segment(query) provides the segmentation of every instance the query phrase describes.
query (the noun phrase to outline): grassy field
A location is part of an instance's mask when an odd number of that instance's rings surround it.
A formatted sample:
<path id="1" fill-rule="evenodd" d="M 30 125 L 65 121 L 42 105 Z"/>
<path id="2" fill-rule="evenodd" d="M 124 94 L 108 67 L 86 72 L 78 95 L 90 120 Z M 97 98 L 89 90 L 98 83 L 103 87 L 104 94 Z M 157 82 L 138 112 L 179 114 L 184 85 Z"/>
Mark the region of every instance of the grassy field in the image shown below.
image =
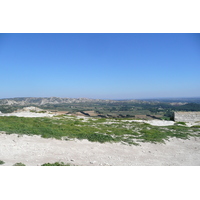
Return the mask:
<path id="1" fill-rule="evenodd" d="M 109 119 L 101 118 L 97 119 L 93 118 L 85 119 L 81 119 L 76 117 L 68 116 L 61 116 L 49 118 L 46 117 L 42 118 L 33 118 L 17 117 L 12 116 L 8 117 L 0 117 L 0 131 L 4 131 L 8 134 L 16 133 L 19 134 L 36 135 L 40 135 L 44 138 L 66 139 L 66 140 L 75 138 L 80 139 L 86 139 L 93 142 L 120 142 L 132 145 L 136 145 L 140 142 L 165 143 L 163 142 L 171 137 L 186 139 L 193 136 L 198 137 L 200 136 L 200 127 L 187 127 L 182 124 L 176 124 L 172 126 L 162 127 L 154 126 L 144 123 L 135 122 L 123 121 L 123 119 Z"/>

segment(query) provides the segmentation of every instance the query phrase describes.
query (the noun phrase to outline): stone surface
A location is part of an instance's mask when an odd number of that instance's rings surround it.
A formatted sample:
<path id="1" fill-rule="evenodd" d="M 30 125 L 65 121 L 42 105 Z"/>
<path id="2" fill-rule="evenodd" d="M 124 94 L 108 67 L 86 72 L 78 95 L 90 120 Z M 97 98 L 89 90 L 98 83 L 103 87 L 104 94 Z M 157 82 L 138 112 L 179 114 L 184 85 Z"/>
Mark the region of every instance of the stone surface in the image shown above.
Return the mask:
<path id="1" fill-rule="evenodd" d="M 177 122 L 196 122 L 200 121 L 200 112 L 174 112 L 174 120 Z"/>
<path id="2" fill-rule="evenodd" d="M 188 140 L 184 140 L 175 138 L 171 138 L 164 144 L 142 143 L 138 146 L 131 145 L 124 145 L 120 143 L 104 143 L 90 142 L 86 140 L 67 141 L 63 140 L 49 139 L 42 138 L 39 136 L 34 136 L 0 133 L 0 160 L 6 162 L 2 166 L 10 166 L 20 162 L 28 166 L 39 166 L 45 163 L 50 163 L 61 162 L 68 163 L 79 166 L 114 166 L 200 166 L 200 137 L 192 137 Z"/>

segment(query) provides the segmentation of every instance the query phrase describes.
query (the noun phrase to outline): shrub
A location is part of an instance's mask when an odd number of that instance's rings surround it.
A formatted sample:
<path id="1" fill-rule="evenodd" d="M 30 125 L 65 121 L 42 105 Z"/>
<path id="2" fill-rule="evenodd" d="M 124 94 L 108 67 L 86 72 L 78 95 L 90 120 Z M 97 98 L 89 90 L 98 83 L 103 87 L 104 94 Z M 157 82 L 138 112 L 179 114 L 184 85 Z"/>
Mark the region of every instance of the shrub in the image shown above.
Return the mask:
<path id="1" fill-rule="evenodd" d="M 5 162 L 1 160 L 0 161 L 0 165 L 4 164 Z"/>
<path id="2" fill-rule="evenodd" d="M 26 166 L 26 165 L 20 162 L 21 163 L 16 163 L 12 166 Z"/>
<path id="3" fill-rule="evenodd" d="M 40 166 L 70 166 L 70 164 L 68 163 L 66 164 L 62 162 L 61 163 L 57 162 L 53 163 L 46 163 Z"/>
<path id="4" fill-rule="evenodd" d="M 46 113 L 48 111 L 38 111 L 38 113 Z"/>

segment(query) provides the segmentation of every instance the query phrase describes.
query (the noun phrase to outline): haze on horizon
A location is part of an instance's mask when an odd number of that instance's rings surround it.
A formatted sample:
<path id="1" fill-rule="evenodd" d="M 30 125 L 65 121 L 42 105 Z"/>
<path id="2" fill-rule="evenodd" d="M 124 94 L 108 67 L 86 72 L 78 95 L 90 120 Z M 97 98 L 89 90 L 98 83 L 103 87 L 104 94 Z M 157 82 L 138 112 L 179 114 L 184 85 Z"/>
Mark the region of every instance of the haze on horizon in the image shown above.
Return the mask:
<path id="1" fill-rule="evenodd" d="M 130 99 L 188 97 L 200 97 L 200 83 L 199 79 L 200 69 L 200 34 L 139 34 L 135 33 L 127 34 L 107 33 L 99 34 L 93 33 L 85 34 L 52 34 L 49 33 L 45 34 L 0 34 L 0 61 L 1 87 L 0 98 L 27 97 L 61 97 L 78 98 L 83 97 L 97 99 Z"/>

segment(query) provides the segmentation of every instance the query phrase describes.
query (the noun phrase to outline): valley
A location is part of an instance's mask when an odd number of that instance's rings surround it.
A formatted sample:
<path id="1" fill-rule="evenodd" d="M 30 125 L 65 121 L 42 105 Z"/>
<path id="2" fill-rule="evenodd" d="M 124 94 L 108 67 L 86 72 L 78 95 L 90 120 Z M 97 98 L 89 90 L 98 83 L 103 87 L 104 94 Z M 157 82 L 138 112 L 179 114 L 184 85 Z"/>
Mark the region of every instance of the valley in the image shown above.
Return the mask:
<path id="1" fill-rule="evenodd" d="M 93 100 L 81 98 L 77 99 L 43 98 L 22 98 L 18 99 L 0 99 L 0 161 L 2 161 L 2 166 L 6 166 L 18 164 L 31 165 L 33 166 L 54 163 L 59 164 L 88 166 L 109 165 L 115 166 L 124 165 L 199 165 L 200 141 L 200 122 L 175 122 L 172 115 L 176 111 L 199 111 L 199 99 L 188 101 L 180 100 L 177 102 L 171 101 L 167 102 L 163 101 L 131 100 Z"/>

